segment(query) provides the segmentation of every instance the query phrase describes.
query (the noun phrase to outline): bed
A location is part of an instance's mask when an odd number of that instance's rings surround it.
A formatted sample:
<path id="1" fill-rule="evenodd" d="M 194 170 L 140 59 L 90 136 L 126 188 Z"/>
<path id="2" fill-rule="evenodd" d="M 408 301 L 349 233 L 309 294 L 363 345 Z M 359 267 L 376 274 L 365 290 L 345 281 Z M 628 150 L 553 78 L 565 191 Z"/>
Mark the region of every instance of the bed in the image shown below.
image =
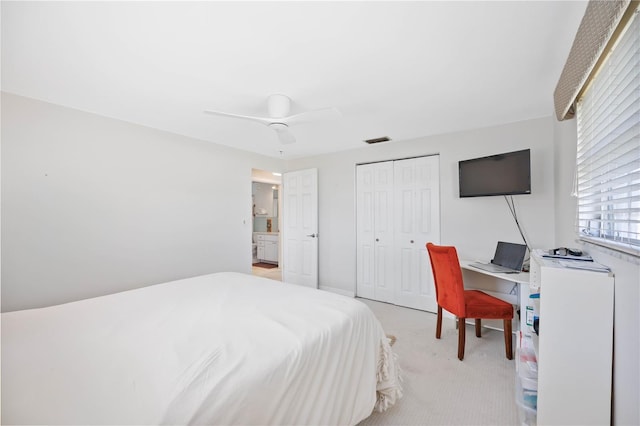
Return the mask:
<path id="1" fill-rule="evenodd" d="M 254 424 L 355 424 L 369 416 L 374 409 L 382 411 L 394 403 L 402 394 L 397 363 L 380 324 L 367 306 L 355 299 L 239 273 L 226 272 L 201 276 L 51 307 L 2 313 L 2 424 Z"/>

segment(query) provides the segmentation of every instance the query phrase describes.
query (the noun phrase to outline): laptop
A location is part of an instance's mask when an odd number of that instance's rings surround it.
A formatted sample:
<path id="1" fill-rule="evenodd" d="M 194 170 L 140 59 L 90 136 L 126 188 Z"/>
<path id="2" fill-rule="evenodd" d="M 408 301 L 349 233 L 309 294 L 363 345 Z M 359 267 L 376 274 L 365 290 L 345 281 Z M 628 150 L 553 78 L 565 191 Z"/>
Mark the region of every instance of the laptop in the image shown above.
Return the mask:
<path id="1" fill-rule="evenodd" d="M 503 273 L 517 273 L 521 272 L 526 252 L 527 246 L 523 244 L 518 244 L 498 241 L 494 257 L 490 263 L 472 263 L 469 265 L 490 272 Z"/>

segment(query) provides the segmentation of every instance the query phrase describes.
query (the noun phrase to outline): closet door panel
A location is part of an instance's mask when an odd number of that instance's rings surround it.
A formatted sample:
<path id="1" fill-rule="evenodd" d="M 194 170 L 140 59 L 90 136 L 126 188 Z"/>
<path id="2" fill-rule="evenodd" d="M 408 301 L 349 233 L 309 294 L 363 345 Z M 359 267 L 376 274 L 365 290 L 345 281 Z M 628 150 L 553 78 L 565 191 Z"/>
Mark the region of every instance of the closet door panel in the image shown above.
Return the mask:
<path id="1" fill-rule="evenodd" d="M 374 201 L 374 243 L 375 250 L 373 262 L 376 266 L 376 270 L 374 282 L 376 300 L 394 303 L 394 296 L 395 278 L 393 244 L 394 226 L 394 210 L 393 206 L 394 176 L 392 162 L 374 163 L 375 196 Z"/>
<path id="2" fill-rule="evenodd" d="M 418 280 L 419 286 L 418 291 L 421 298 L 426 299 L 425 310 L 432 312 L 436 312 L 437 306 L 435 295 L 435 289 L 432 275 L 431 266 L 428 254 L 425 246 L 425 250 L 419 254 Z"/>
<path id="3" fill-rule="evenodd" d="M 403 218 L 402 222 L 398 223 L 396 229 L 396 245 L 401 281 L 396 293 L 396 303 L 400 305 L 435 312 L 437 308 L 429 259 L 425 246 L 428 241 L 439 242 L 439 208 L 435 208 L 439 201 L 439 185 L 438 156 L 395 161 L 396 188 L 396 201 L 397 215 Z"/>
<path id="4" fill-rule="evenodd" d="M 374 267 L 374 255 L 375 251 L 374 242 L 374 165 L 364 165 L 356 167 L 356 189 L 357 197 L 356 214 L 357 228 L 356 232 L 357 246 L 357 271 L 356 294 L 360 297 L 375 299 L 375 295 L 374 278 L 375 274 Z"/>
<path id="5" fill-rule="evenodd" d="M 423 248 L 427 242 L 432 241 L 431 236 L 433 234 L 434 218 L 434 214 L 432 206 L 435 195 L 433 189 L 424 186 L 431 184 L 427 176 L 423 176 L 421 187 L 417 191 L 417 206 L 418 206 L 416 219 L 418 232 L 421 245 Z M 419 251 L 418 258 L 418 276 L 417 280 L 418 286 L 417 291 L 424 303 L 424 309 L 434 312 L 437 307 L 435 299 L 435 290 L 428 253 L 426 249 Z"/>
<path id="6" fill-rule="evenodd" d="M 395 296 L 396 304 L 415 308 L 419 308 L 418 302 L 415 298 L 417 291 L 416 275 L 417 269 L 416 243 L 415 239 L 416 227 L 416 200 L 415 188 L 416 172 L 414 159 L 394 161 L 394 166 L 396 210 L 396 216 L 400 219 L 396 222 L 395 233 L 396 262 L 398 269 L 398 283 Z"/>
<path id="7" fill-rule="evenodd" d="M 419 183 L 421 196 L 420 207 L 420 243 L 424 250 L 420 253 L 421 258 L 419 271 L 422 275 L 420 278 L 420 295 L 426 310 L 433 312 L 437 311 L 437 305 L 432 271 L 428 253 L 425 246 L 427 242 L 431 242 L 435 244 L 440 244 L 440 181 L 439 156 L 434 156 L 430 157 L 425 157 L 419 165 L 420 185 Z"/>

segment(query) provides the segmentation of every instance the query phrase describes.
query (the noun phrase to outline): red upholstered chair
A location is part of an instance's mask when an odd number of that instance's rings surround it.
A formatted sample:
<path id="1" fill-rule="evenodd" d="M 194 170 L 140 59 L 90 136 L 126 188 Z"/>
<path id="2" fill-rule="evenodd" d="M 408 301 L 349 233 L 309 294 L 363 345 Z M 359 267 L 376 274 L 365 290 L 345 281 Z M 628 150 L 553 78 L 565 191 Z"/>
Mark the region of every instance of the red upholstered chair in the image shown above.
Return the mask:
<path id="1" fill-rule="evenodd" d="M 440 340 L 442 323 L 442 308 L 456 316 L 458 320 L 458 358 L 463 361 L 465 344 L 465 318 L 475 318 L 475 326 L 476 336 L 481 338 L 481 319 L 502 319 L 504 323 L 504 335 L 507 359 L 512 359 L 512 331 L 511 322 L 513 318 L 513 306 L 509 303 L 496 298 L 478 290 L 464 290 L 462 274 L 456 249 L 452 246 L 438 246 L 431 243 L 426 243 L 433 273 L 438 307 L 437 312 L 436 338 Z"/>

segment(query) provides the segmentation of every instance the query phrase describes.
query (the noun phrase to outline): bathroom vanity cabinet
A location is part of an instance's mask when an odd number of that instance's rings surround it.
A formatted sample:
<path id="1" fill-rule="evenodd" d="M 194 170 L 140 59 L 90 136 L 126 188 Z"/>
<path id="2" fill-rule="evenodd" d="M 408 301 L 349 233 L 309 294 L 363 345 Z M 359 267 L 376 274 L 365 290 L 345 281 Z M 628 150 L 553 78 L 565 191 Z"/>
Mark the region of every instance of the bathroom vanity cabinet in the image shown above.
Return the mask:
<path id="1" fill-rule="evenodd" d="M 279 248 L 278 244 L 279 234 L 262 233 L 256 234 L 257 250 L 257 255 L 258 261 L 263 262 L 278 263 Z"/>

